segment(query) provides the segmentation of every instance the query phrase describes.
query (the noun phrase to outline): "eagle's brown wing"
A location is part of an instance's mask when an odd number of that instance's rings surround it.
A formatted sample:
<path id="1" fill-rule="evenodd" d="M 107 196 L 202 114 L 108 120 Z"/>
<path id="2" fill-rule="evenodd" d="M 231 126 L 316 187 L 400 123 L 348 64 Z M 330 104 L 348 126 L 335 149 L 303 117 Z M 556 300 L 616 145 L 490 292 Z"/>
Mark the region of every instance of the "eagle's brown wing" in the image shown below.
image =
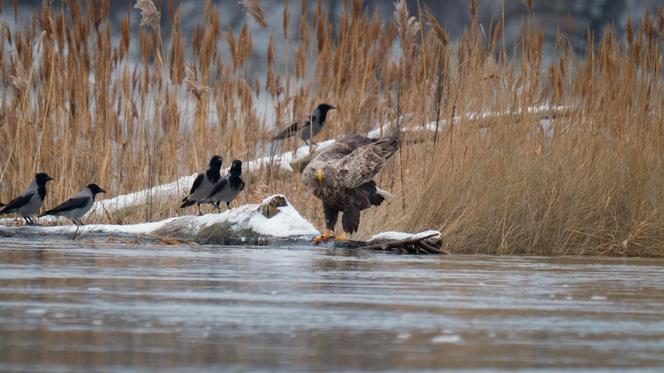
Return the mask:
<path id="1" fill-rule="evenodd" d="M 335 160 L 339 160 L 348 155 L 358 148 L 376 141 L 378 141 L 378 139 L 368 137 L 354 134 L 350 134 L 337 141 L 332 145 L 322 150 L 314 155 L 314 159 L 326 162 Z"/>
<path id="2" fill-rule="evenodd" d="M 346 188 L 353 189 L 358 187 L 372 180 L 381 169 L 384 164 L 398 149 L 400 144 L 399 134 L 358 147 L 348 155 L 343 158 L 339 166 L 341 175 L 344 175 L 342 183 Z"/>

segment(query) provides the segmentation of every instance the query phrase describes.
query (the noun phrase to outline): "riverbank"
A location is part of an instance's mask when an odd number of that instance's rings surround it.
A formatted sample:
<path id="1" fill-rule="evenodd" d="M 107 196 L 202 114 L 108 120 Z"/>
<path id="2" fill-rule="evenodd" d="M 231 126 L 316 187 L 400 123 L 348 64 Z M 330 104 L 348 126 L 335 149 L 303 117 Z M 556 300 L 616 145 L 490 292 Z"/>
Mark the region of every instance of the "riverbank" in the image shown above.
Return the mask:
<path id="1" fill-rule="evenodd" d="M 340 242 L 313 240 L 321 234 L 313 225 L 302 217 L 283 195 L 275 195 L 266 198 L 258 204 L 247 204 L 222 212 L 196 216 L 181 216 L 154 222 L 124 225 L 116 224 L 93 224 L 80 226 L 70 225 L 53 225 L 66 220 L 61 218 L 49 218 L 40 220 L 44 225 L 12 225 L 11 219 L 3 219 L 0 228 L 0 238 L 9 238 L 22 239 L 32 238 L 41 242 L 49 241 L 76 240 L 88 242 L 118 242 L 180 244 L 254 246 L 280 246 L 292 244 L 311 245 L 316 241 L 317 246 L 336 247 L 348 249 L 382 251 L 403 254 L 445 254 L 443 236 L 437 231 L 426 231 L 418 233 L 392 232 L 383 232 L 375 235 L 367 241 L 344 241 Z"/>

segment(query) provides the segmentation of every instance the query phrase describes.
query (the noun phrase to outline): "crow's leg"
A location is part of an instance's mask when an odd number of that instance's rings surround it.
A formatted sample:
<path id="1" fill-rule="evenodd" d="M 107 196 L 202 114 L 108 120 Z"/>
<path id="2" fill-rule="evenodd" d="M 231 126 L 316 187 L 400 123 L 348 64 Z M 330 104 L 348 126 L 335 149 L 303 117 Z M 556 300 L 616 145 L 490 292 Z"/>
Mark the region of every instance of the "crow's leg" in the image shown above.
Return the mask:
<path id="1" fill-rule="evenodd" d="M 76 224 L 76 229 L 74 234 L 72 238 L 72 240 L 76 240 L 77 234 L 79 230 L 80 226 L 81 225 Z"/>

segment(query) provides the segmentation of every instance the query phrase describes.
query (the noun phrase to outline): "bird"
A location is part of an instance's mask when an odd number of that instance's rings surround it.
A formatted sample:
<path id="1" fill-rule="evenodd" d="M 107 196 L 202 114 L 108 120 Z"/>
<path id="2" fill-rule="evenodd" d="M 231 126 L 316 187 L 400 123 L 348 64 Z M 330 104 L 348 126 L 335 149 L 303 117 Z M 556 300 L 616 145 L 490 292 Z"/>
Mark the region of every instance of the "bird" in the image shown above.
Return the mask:
<path id="1" fill-rule="evenodd" d="M 28 225 L 34 225 L 34 221 L 32 220 L 31 216 L 36 214 L 42 206 L 47 193 L 46 188 L 47 182 L 54 180 L 46 173 L 41 172 L 36 174 L 32 182 L 22 194 L 9 202 L 0 211 L 0 215 L 14 213 L 23 218 Z"/>
<path id="2" fill-rule="evenodd" d="M 304 168 L 302 176 L 303 182 L 315 196 L 322 201 L 326 224 L 326 230 L 324 234 L 314 239 L 317 243 L 331 238 L 335 228 L 339 213 L 343 211 L 342 224 L 344 233 L 333 237 L 337 240 L 347 240 L 349 236 L 358 231 L 360 220 L 360 212 L 373 206 L 379 206 L 389 194 L 377 188 L 374 178 L 380 171 L 385 163 L 398 149 L 400 145 L 400 139 L 398 133 L 390 137 L 379 139 L 352 134 L 346 136 L 331 146 L 315 154 L 309 164 Z"/>
<path id="3" fill-rule="evenodd" d="M 219 211 L 220 202 L 225 202 L 228 209 L 230 209 L 230 204 L 244 188 L 245 184 L 241 177 L 242 171 L 242 160 L 234 160 L 228 172 L 215 186 L 207 199 L 202 202 L 214 204 Z"/>
<path id="4" fill-rule="evenodd" d="M 202 215 L 200 205 L 204 199 L 208 198 L 212 190 L 221 178 L 220 171 L 223 161 L 223 157 L 219 155 L 215 155 L 210 159 L 208 167 L 204 173 L 198 174 L 190 190 L 189 195 L 182 199 L 182 203 L 180 207 L 183 208 L 190 206 L 196 203 L 198 206 L 199 215 Z"/>
<path id="5" fill-rule="evenodd" d="M 98 193 L 105 193 L 107 192 L 96 184 L 92 183 L 87 186 L 63 203 L 39 215 L 39 217 L 48 216 L 60 216 L 68 218 L 77 226 L 84 225 L 81 219 L 91 208 Z"/>
<path id="6" fill-rule="evenodd" d="M 325 123 L 328 111 L 331 110 L 336 109 L 334 106 L 324 103 L 317 106 L 313 113 L 301 123 L 302 122 L 295 122 L 275 136 L 274 136 L 272 140 L 282 140 L 294 136 L 299 130 L 300 138 L 309 146 L 308 142 L 321 131 Z"/>

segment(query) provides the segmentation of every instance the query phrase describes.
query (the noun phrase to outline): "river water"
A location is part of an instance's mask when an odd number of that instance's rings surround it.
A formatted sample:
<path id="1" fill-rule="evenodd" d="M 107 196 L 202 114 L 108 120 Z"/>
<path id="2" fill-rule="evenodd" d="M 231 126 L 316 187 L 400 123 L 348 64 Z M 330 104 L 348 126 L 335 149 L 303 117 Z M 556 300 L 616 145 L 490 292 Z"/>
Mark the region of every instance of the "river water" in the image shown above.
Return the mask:
<path id="1" fill-rule="evenodd" d="M 406 256 L 300 246 L 251 248 L 79 242 L 34 242 L 0 239 L 0 372 L 176 371 L 181 372 L 217 371 L 221 368 L 240 370 L 324 371 L 329 370 L 430 370 L 442 368 L 493 369 L 664 370 L 664 260 L 625 259 L 493 257 L 483 256 Z"/>

